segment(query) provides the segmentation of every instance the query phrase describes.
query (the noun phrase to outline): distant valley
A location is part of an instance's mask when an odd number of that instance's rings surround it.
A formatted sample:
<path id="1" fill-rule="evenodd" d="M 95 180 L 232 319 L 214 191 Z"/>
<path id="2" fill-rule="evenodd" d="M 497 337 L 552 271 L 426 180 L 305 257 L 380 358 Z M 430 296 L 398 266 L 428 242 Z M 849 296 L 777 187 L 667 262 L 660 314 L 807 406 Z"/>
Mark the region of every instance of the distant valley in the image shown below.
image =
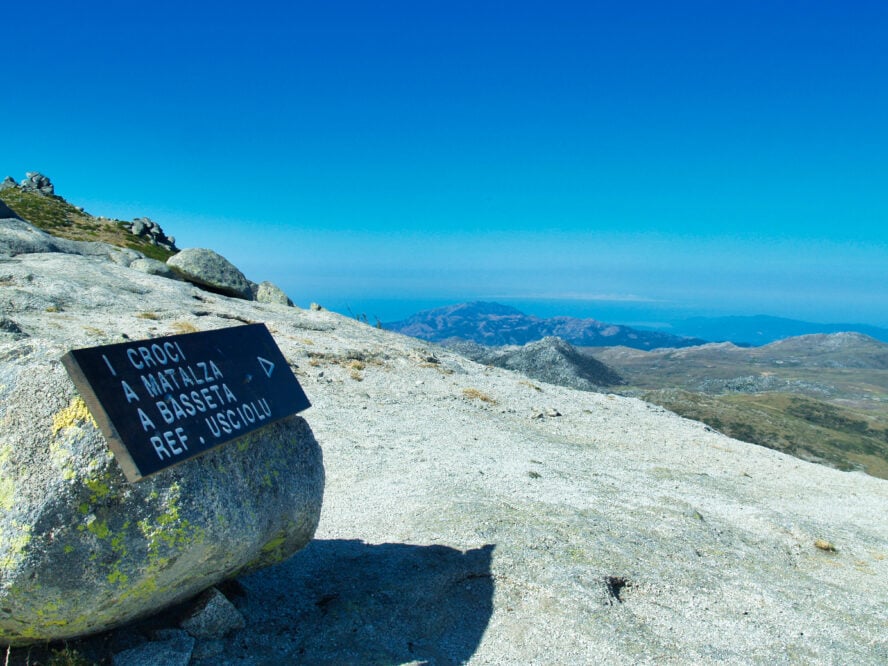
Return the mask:
<path id="1" fill-rule="evenodd" d="M 684 349 L 663 349 L 646 352 L 621 347 L 579 349 L 580 353 L 602 363 L 620 375 L 625 384 L 609 389 L 615 392 L 638 397 L 704 423 L 730 436 L 846 470 L 859 469 L 881 478 L 888 478 L 888 344 L 858 333 L 800 336 L 753 348 L 741 348 L 726 342 Z"/>
<path id="2" fill-rule="evenodd" d="M 730 436 L 844 470 L 860 470 L 888 480 L 888 343 L 858 332 L 830 332 L 795 336 L 753 347 L 724 342 L 717 343 L 571 317 L 537 318 L 496 303 L 466 303 L 423 312 L 384 327 L 427 340 L 440 342 L 478 362 L 514 370 L 538 381 L 638 397 L 705 424 Z M 775 318 L 737 318 L 725 318 L 710 331 L 723 324 L 745 331 L 807 330 L 820 325 Z"/>

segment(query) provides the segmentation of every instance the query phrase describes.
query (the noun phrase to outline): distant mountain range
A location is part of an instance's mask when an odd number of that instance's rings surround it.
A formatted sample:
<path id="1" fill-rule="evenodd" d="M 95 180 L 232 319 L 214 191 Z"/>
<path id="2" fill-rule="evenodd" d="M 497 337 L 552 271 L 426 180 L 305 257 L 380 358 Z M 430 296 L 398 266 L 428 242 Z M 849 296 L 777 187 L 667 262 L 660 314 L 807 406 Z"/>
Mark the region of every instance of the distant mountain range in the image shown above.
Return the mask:
<path id="1" fill-rule="evenodd" d="M 578 350 L 581 354 L 597 359 L 620 374 L 629 385 L 646 389 L 677 387 L 687 390 L 709 392 L 736 392 L 786 390 L 818 397 L 828 395 L 850 400 L 863 398 L 877 402 L 888 389 L 888 344 L 858 333 L 839 333 L 835 334 L 817 334 L 788 338 L 755 348 L 740 347 L 730 343 L 713 343 L 698 347 L 677 350 L 663 349 L 648 352 L 619 348 L 591 348 Z"/>
<path id="2" fill-rule="evenodd" d="M 691 318 L 675 322 L 670 333 L 603 322 L 594 319 L 563 316 L 543 318 L 525 314 L 513 307 L 491 302 L 470 302 L 421 311 L 404 320 L 382 324 L 383 328 L 437 343 L 454 338 L 488 346 L 521 345 L 555 335 L 575 346 L 588 347 L 621 346 L 644 350 L 695 346 L 709 342 L 730 342 L 742 346 L 761 346 L 786 338 L 817 334 L 830 334 L 844 332 L 857 332 L 883 342 L 888 342 L 888 329 L 864 324 L 823 324 L 763 315 Z"/>
<path id="3" fill-rule="evenodd" d="M 590 347 L 611 346 L 624 346 L 639 349 L 653 349 L 667 347 L 686 347 L 704 344 L 706 340 L 653 331 L 647 331 L 600 321 L 563 316 L 548 318 L 541 318 L 525 314 L 514 308 L 496 303 L 472 302 L 443 307 L 420 312 L 402 321 L 383 324 L 383 328 L 421 339 L 437 342 L 455 338 L 489 346 L 522 345 L 551 336 L 559 337 L 573 345 Z"/>
<path id="4" fill-rule="evenodd" d="M 736 344 L 758 346 L 791 337 L 815 334 L 829 334 L 843 332 L 858 332 L 884 342 L 888 342 L 888 329 L 862 324 L 822 324 L 771 316 L 759 315 L 753 316 L 701 317 L 687 319 L 673 324 L 673 331 L 678 334 L 701 338 L 716 342 L 730 341 Z"/>

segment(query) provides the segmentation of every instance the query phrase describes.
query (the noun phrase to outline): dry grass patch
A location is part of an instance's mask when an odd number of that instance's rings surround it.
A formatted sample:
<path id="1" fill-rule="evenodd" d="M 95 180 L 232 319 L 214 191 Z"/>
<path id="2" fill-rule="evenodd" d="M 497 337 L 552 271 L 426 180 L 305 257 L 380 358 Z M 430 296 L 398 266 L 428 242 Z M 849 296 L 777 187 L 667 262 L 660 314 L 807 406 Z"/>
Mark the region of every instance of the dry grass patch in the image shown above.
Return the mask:
<path id="1" fill-rule="evenodd" d="M 323 364 L 337 365 L 349 371 L 353 377 L 371 366 L 383 367 L 385 364 L 383 357 L 378 356 L 361 352 L 347 352 L 344 354 L 335 354 L 316 352 L 308 352 L 309 366 L 317 367 Z"/>
<path id="2" fill-rule="evenodd" d="M 462 392 L 464 396 L 469 399 L 476 399 L 489 404 L 496 404 L 496 400 L 478 389 L 469 387 L 471 388 L 464 388 Z"/>
<path id="3" fill-rule="evenodd" d="M 201 330 L 190 322 L 186 321 L 177 321 L 172 323 L 170 327 L 174 333 L 179 334 L 185 334 L 198 332 Z"/>
<path id="4" fill-rule="evenodd" d="M 820 550 L 827 552 L 834 553 L 838 552 L 835 546 L 830 542 L 826 540 L 822 539 L 818 539 L 814 542 L 814 546 Z"/>

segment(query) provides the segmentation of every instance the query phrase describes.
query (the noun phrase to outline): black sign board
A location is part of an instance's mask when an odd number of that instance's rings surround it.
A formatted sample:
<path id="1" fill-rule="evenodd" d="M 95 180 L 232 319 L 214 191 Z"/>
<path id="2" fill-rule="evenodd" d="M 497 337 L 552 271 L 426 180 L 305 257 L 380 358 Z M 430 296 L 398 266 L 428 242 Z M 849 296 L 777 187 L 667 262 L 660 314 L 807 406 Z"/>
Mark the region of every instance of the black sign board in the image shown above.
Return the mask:
<path id="1" fill-rule="evenodd" d="M 100 427 L 128 480 L 133 482 L 259 429 L 275 421 L 308 408 L 310 403 L 264 323 L 69 351 L 61 360 Z"/>

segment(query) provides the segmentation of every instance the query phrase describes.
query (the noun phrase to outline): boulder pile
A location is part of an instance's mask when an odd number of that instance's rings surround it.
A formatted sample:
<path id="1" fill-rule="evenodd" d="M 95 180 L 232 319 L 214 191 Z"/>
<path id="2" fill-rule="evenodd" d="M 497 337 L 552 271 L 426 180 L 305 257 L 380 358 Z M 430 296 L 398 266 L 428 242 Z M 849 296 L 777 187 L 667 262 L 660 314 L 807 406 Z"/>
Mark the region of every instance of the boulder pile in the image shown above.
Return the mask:
<path id="1" fill-rule="evenodd" d="M 19 186 L 23 191 L 37 192 L 44 195 L 51 196 L 55 194 L 54 187 L 49 178 L 38 172 L 26 172 L 26 178 L 22 180 Z"/>
<path id="2" fill-rule="evenodd" d="M 175 244 L 175 238 L 165 234 L 160 225 L 149 218 L 144 217 L 136 218 L 131 222 L 124 223 L 124 226 L 134 235 L 148 239 L 152 245 L 158 246 L 171 251 L 177 251 Z"/>

